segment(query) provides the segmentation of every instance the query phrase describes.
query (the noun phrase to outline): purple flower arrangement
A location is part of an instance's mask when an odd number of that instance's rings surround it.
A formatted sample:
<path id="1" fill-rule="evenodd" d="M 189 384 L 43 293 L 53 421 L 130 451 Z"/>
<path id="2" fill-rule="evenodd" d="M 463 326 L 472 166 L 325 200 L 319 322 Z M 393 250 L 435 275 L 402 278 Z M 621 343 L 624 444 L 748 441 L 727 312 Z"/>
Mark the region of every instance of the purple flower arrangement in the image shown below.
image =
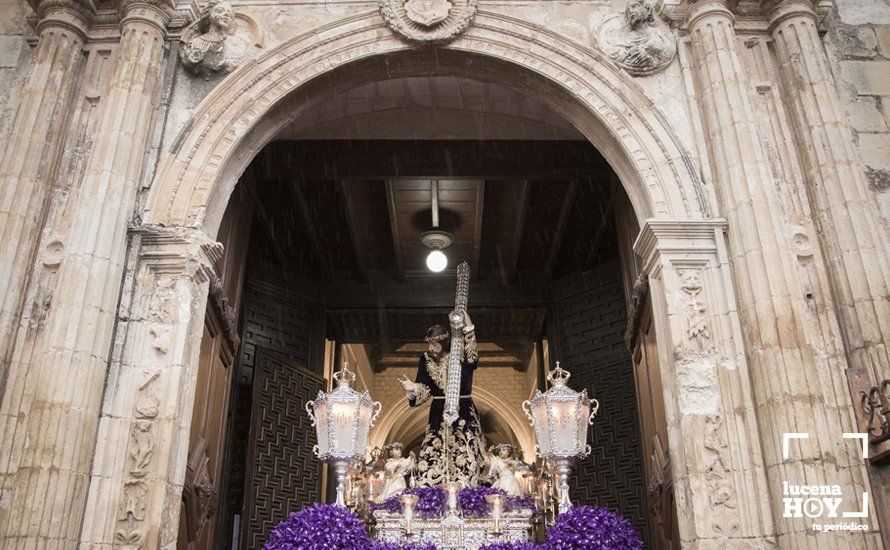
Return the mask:
<path id="1" fill-rule="evenodd" d="M 328 504 L 316 504 L 311 507 L 292 514 L 272 531 L 269 539 L 264 546 L 263 550 L 437 550 L 433 543 L 387 543 L 371 539 L 366 532 L 364 524 L 357 516 L 344 507 Z"/>
<path id="2" fill-rule="evenodd" d="M 579 506 L 559 515 L 554 525 L 548 529 L 544 549 L 551 550 L 642 550 L 643 543 L 630 522 L 618 514 L 595 506 Z"/>
<path id="3" fill-rule="evenodd" d="M 264 546 L 264 550 L 331 550 L 335 549 L 350 550 L 362 550 L 372 545 L 365 529 L 364 523 L 344 507 L 327 504 L 316 504 L 297 513 L 292 513 L 271 532 L 269 540 Z"/>
<path id="4" fill-rule="evenodd" d="M 346 508 L 328 504 L 318 504 L 291 515 L 272 531 L 263 550 L 436 550 L 432 543 L 394 544 L 372 540 L 367 534 L 363 522 Z M 594 506 L 580 506 L 560 515 L 555 523 L 547 532 L 546 542 L 540 545 L 529 542 L 515 543 L 495 543 L 483 546 L 480 550 L 642 550 L 643 544 L 630 522 L 616 513 Z M 488 505 L 484 496 L 502 491 L 486 487 L 474 487 L 459 490 L 458 501 L 464 515 L 480 517 L 488 514 Z M 441 487 L 411 489 L 405 492 L 418 495 L 417 511 L 423 517 L 437 517 L 444 514 L 446 497 Z M 379 505 L 377 509 L 400 511 L 401 506 L 397 496 Z M 530 503 L 513 497 L 513 506 L 524 507 Z"/>
<path id="5" fill-rule="evenodd" d="M 509 512 L 519 511 L 523 509 L 528 509 L 532 515 L 536 515 L 536 509 L 533 498 L 529 496 L 524 497 L 509 497 L 506 502 L 505 507 L 506 511 Z"/>
<path id="6" fill-rule="evenodd" d="M 489 487 L 479 486 L 460 489 L 458 493 L 458 505 L 463 515 L 470 517 L 484 517 L 490 514 L 490 505 L 485 498 L 489 494 L 507 494 L 502 490 Z M 413 494 L 419 496 L 416 508 L 419 515 L 426 519 L 444 516 L 446 509 L 447 494 L 445 490 L 440 487 L 425 487 L 423 488 L 408 489 L 399 494 Z M 505 511 L 510 512 L 528 509 L 534 514 L 535 509 L 532 497 L 508 497 L 505 502 Z M 402 505 L 398 494 L 380 503 L 371 503 L 371 511 L 384 510 L 389 513 L 402 513 Z"/>
<path id="7" fill-rule="evenodd" d="M 475 487 L 468 487 L 460 489 L 457 496 L 459 507 L 464 516 L 475 517 L 484 517 L 490 515 L 491 509 L 491 505 L 487 502 L 485 497 L 492 494 L 497 494 L 506 495 L 505 491 L 490 487 L 479 486 Z"/>
<path id="8" fill-rule="evenodd" d="M 418 499 L 415 509 L 420 517 L 426 519 L 444 516 L 446 505 L 446 492 L 442 487 L 436 486 L 434 487 L 419 487 L 403 491 L 403 494 L 409 494 L 416 495 Z"/>
<path id="9" fill-rule="evenodd" d="M 387 499 L 381 503 L 371 503 L 371 511 L 384 510 L 389 513 L 402 513 L 403 506 L 399 497 L 403 494 L 409 494 L 418 496 L 418 501 L 415 508 L 419 516 L 425 519 L 440 517 L 444 514 L 446 506 L 446 491 L 440 487 L 417 487 L 419 488 L 408 489 Z"/>
<path id="10" fill-rule="evenodd" d="M 370 509 L 372 513 L 378 510 L 382 510 L 391 514 L 400 513 L 402 510 L 402 505 L 399 499 L 400 493 L 386 499 L 382 503 L 372 502 L 370 504 Z"/>

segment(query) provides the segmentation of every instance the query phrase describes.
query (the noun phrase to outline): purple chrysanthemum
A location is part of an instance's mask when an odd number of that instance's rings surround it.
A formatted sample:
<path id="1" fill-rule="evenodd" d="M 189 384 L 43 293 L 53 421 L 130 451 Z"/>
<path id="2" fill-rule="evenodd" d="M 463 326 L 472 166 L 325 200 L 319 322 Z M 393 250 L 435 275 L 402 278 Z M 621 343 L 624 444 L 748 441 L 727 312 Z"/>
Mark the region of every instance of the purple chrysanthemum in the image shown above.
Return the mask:
<path id="1" fill-rule="evenodd" d="M 420 516 L 427 519 L 444 515 L 446 508 L 447 496 L 445 491 L 439 487 L 409 489 L 391 497 L 380 503 L 371 503 L 371 511 L 383 510 L 389 513 L 402 513 L 403 507 L 399 498 L 401 494 L 414 494 L 419 497 L 416 509 Z M 490 514 L 490 504 L 485 500 L 485 496 L 496 493 L 506 494 L 503 490 L 487 487 L 471 487 L 461 489 L 458 493 L 458 504 L 462 514 L 471 517 L 483 517 Z M 530 497 L 508 497 L 505 502 L 505 511 L 512 512 L 527 509 L 535 513 L 534 500 Z"/>
<path id="2" fill-rule="evenodd" d="M 281 523 L 270 533 L 270 537 L 263 550 L 364 550 L 373 544 L 366 533 L 363 522 L 344 507 L 327 504 L 317 504 L 293 514 Z"/>
<path id="3" fill-rule="evenodd" d="M 402 511 L 402 505 L 399 499 L 400 493 L 388 498 L 381 503 L 373 502 L 370 505 L 371 512 L 382 510 L 392 514 L 399 513 Z"/>
<path id="4" fill-rule="evenodd" d="M 544 547 L 548 550 L 638 550 L 643 549 L 643 543 L 630 522 L 616 513 L 594 506 L 580 506 L 561 514 L 554 525 L 548 530 Z"/>
<path id="5" fill-rule="evenodd" d="M 505 506 L 505 510 L 509 512 L 519 511 L 523 509 L 528 509 L 532 515 L 536 515 L 536 509 L 533 497 L 528 496 L 524 497 L 518 497 L 512 496 L 507 499 Z"/>
<path id="6" fill-rule="evenodd" d="M 418 496 L 418 500 L 415 509 L 421 518 L 431 518 L 443 516 L 446 508 L 446 491 L 441 487 L 419 487 L 403 491 L 403 494 L 412 494 Z"/>
<path id="7" fill-rule="evenodd" d="M 468 487 L 460 489 L 457 496 L 460 509 L 464 516 L 475 517 L 481 517 L 488 516 L 491 511 L 491 506 L 487 501 L 485 497 L 489 495 L 496 494 L 506 495 L 506 492 L 502 490 L 484 486 L 478 486 L 476 487 Z"/>

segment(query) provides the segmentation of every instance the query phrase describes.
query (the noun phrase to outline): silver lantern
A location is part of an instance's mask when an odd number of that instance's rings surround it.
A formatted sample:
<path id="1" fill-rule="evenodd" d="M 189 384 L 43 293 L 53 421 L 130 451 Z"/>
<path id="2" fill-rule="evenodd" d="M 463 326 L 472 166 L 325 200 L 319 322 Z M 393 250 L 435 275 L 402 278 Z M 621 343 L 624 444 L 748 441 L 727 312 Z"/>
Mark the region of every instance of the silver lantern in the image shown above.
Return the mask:
<path id="1" fill-rule="evenodd" d="M 333 465 L 337 484 L 336 505 L 345 506 L 344 485 L 349 466 L 354 461 L 363 459 L 369 431 L 380 412 L 381 404 L 373 401 L 367 391 L 360 394 L 351 387 L 357 377 L 348 368 L 348 363 L 344 363 L 342 370 L 335 374 L 336 387 L 329 393 L 320 392 L 315 400 L 307 402 L 306 410 L 317 432 L 318 444 L 312 449 L 319 459 Z"/>
<path id="2" fill-rule="evenodd" d="M 591 425 L 600 405 L 596 399 L 589 399 L 585 390 L 579 393 L 566 386 L 571 374 L 560 368 L 557 361 L 556 368 L 547 378 L 553 386 L 544 393 L 537 391 L 533 399 L 522 404 L 536 435 L 537 441 L 536 450 L 541 457 L 554 466 L 560 485 L 559 513 L 563 513 L 572 507 L 568 494 L 568 478 L 571 468 L 578 459 L 586 458 L 591 452 L 587 439 L 588 426 Z"/>

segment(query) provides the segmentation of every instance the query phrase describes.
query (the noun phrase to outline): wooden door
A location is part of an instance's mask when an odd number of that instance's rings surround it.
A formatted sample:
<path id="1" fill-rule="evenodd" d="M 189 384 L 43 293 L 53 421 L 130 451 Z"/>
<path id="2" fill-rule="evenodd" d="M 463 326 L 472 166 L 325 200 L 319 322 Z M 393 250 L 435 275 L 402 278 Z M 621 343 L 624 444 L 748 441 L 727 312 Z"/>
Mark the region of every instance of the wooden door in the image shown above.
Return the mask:
<path id="1" fill-rule="evenodd" d="M 326 379 L 258 346 L 254 377 L 250 442 L 241 548 L 248 549 L 261 549 L 271 530 L 292 512 L 319 501 L 321 486 L 321 464 L 311 451 L 316 444 L 316 432 L 305 411 L 305 403 L 326 388 Z"/>
<path id="2" fill-rule="evenodd" d="M 642 439 L 650 530 L 650 547 L 657 550 L 680 548 L 672 475 L 672 467 L 668 450 L 667 428 L 661 379 L 650 303 L 647 298 L 633 342 L 633 357 Z"/>
<path id="3" fill-rule="evenodd" d="M 188 550 L 209 549 L 213 543 L 215 518 L 218 507 L 221 476 L 224 460 L 226 425 L 233 371 L 234 355 L 239 341 L 234 329 L 231 311 L 225 309 L 214 296 L 211 288 L 211 296 L 206 314 L 198 365 L 194 405 L 190 434 L 189 452 L 184 483 L 178 543 L 178 549 Z"/>

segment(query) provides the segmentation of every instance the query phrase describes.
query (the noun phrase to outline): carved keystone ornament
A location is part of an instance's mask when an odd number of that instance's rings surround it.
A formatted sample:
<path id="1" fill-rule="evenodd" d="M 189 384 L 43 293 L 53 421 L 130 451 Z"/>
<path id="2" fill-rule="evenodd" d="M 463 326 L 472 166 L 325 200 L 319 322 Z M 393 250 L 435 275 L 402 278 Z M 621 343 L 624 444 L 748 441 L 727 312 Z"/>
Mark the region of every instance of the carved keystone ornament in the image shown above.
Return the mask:
<path id="1" fill-rule="evenodd" d="M 433 44 L 444 44 L 456 38 L 467 29 L 472 22 L 477 9 L 477 0 L 379 0 L 381 13 L 386 24 L 397 34 L 408 41 L 418 45 Z"/>

